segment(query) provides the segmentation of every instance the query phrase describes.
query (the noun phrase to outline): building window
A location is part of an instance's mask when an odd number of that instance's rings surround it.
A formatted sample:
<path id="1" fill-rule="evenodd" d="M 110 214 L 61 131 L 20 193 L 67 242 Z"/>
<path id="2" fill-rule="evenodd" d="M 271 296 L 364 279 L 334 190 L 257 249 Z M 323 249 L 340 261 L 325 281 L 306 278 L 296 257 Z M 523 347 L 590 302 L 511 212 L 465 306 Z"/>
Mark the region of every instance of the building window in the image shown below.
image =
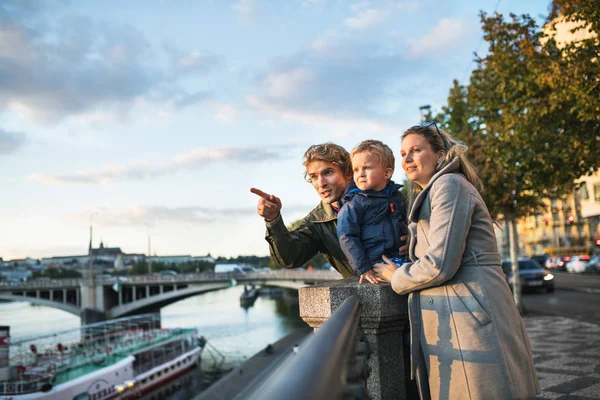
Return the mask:
<path id="1" fill-rule="evenodd" d="M 594 199 L 596 202 L 600 202 L 600 184 L 595 184 L 594 187 Z"/>
<path id="2" fill-rule="evenodd" d="M 579 189 L 579 193 L 582 200 L 587 200 L 589 199 L 589 195 L 587 190 L 587 186 L 586 182 L 583 182 L 580 187 Z"/>

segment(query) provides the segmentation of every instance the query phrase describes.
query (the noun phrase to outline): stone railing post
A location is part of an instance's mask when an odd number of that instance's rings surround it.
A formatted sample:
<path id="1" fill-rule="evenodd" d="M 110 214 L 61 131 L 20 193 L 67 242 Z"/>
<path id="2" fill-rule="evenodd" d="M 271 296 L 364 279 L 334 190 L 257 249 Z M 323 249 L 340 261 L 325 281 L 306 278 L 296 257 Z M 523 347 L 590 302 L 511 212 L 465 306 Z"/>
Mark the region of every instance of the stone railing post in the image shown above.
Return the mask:
<path id="1" fill-rule="evenodd" d="M 360 326 L 364 332 L 371 350 L 369 361 L 369 366 L 371 370 L 367 383 L 367 388 L 372 399 L 407 399 L 405 380 L 403 333 L 408 321 L 407 302 L 407 296 L 398 296 L 391 288 L 390 284 L 382 283 L 376 285 L 370 284 L 358 285 L 358 278 L 349 278 L 344 280 L 328 282 L 299 289 L 300 317 L 316 331 L 348 297 L 355 295 L 359 296 L 361 307 L 361 317 Z"/>

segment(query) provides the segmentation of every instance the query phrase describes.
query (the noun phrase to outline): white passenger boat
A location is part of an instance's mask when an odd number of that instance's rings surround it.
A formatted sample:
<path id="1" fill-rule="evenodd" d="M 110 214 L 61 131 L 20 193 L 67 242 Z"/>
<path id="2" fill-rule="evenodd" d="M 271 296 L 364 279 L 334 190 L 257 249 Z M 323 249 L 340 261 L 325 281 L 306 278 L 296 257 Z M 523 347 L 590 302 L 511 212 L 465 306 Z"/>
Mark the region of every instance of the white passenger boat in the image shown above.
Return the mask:
<path id="1" fill-rule="evenodd" d="M 136 397 L 198 365 L 206 342 L 204 338 L 198 337 L 196 329 L 161 329 L 159 314 L 147 314 L 87 325 L 54 334 L 10 342 L 9 327 L 0 326 L 0 400 L 44 399 L 59 400 L 98 400 Z"/>

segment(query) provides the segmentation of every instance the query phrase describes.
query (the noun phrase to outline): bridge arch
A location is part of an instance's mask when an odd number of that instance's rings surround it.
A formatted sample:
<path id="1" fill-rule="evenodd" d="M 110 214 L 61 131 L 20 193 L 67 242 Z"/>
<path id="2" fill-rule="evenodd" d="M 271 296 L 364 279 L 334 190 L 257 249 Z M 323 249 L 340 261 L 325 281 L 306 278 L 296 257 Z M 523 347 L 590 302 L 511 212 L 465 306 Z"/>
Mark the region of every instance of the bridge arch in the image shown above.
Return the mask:
<path id="1" fill-rule="evenodd" d="M 6 293 L 0 293 L 0 299 L 2 300 L 28 302 L 34 304 L 41 305 L 62 310 L 79 317 L 81 312 L 80 308 L 75 305 L 68 303 L 63 303 L 46 299 L 26 296 L 14 295 Z"/>
<path id="2" fill-rule="evenodd" d="M 143 312 L 149 308 L 161 308 L 167 305 L 192 296 L 203 293 L 223 289 L 230 286 L 229 282 L 211 282 L 213 283 L 195 284 L 190 284 L 187 288 L 163 293 L 162 294 L 145 298 L 129 303 L 116 306 L 110 309 L 107 313 L 109 318 L 117 318 L 129 315 Z"/>

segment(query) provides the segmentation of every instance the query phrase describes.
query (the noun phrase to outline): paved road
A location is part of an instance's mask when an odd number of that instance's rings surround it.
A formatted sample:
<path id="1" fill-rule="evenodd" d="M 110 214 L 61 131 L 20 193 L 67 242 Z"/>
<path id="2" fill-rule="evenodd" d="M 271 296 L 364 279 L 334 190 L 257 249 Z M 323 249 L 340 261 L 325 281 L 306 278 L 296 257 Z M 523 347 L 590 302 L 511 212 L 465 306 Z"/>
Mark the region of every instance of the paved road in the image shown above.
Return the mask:
<path id="1" fill-rule="evenodd" d="M 551 271 L 555 278 L 555 284 L 557 288 L 581 290 L 600 293 L 600 274 L 578 274 L 556 271 Z"/>
<path id="2" fill-rule="evenodd" d="M 554 293 L 525 293 L 522 298 L 526 311 L 526 315 L 546 315 L 568 317 L 581 320 L 586 321 L 600 325 L 600 294 L 574 291 L 557 288 Z"/>

